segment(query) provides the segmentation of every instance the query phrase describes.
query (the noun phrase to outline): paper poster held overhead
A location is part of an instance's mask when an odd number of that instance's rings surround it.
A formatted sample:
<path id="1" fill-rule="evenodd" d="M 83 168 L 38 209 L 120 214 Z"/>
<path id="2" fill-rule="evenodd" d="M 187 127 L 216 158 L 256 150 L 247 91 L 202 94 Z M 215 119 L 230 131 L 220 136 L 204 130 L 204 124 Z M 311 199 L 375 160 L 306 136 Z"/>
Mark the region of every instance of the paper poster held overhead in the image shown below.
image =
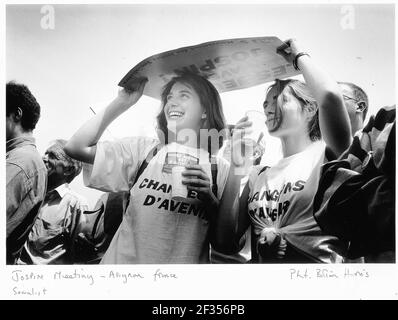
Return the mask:
<path id="1" fill-rule="evenodd" d="M 219 92 L 226 92 L 250 87 L 275 80 L 277 78 L 281 79 L 293 76 L 301 73 L 294 69 L 292 64 L 288 63 L 282 56 L 277 53 L 277 48 L 284 44 L 278 37 L 252 37 L 208 42 L 193 46 L 185 47 L 154 55 L 142 61 L 127 73 L 119 83 L 120 87 L 134 87 L 134 83 L 143 77 L 148 78 L 148 83 L 145 88 L 144 94 L 159 100 L 162 87 L 174 76 L 183 72 L 193 72 L 203 76 L 213 83 Z"/>

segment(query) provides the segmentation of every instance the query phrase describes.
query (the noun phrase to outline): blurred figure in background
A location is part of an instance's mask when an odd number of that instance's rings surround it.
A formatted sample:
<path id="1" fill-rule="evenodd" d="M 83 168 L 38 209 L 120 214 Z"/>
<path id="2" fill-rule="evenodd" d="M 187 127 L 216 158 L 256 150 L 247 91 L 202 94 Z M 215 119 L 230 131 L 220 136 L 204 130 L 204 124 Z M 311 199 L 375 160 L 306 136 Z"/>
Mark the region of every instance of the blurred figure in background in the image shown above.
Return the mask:
<path id="1" fill-rule="evenodd" d="M 87 200 L 72 190 L 69 185 L 75 177 L 79 175 L 82 169 L 82 163 L 67 156 L 64 151 L 66 140 L 58 139 L 46 150 L 43 160 L 46 166 L 48 174 L 48 186 L 46 195 L 42 206 L 32 228 L 27 241 L 24 246 L 19 263 L 22 264 L 72 264 L 74 260 L 73 245 L 74 239 L 78 231 L 84 226 L 83 211 L 88 210 Z"/>
<path id="2" fill-rule="evenodd" d="M 361 130 L 363 129 L 364 123 L 367 113 L 369 104 L 368 97 L 366 93 L 362 88 L 355 84 L 350 82 L 337 82 L 340 86 L 344 100 L 344 104 L 347 110 L 349 116 L 351 127 L 351 134 L 354 139 L 355 134 L 360 134 Z M 360 257 L 355 259 L 350 259 L 346 257 L 345 259 L 345 263 L 364 263 L 364 257 Z M 329 160 L 334 160 L 333 156 L 329 155 Z"/>
<path id="3" fill-rule="evenodd" d="M 323 230 L 340 238 L 348 243 L 348 248 L 345 259 L 346 263 L 370 262 L 395 263 L 395 106 L 381 108 L 375 116 L 371 116 L 368 123 L 364 125 L 368 107 L 368 98 L 363 89 L 353 83 L 345 82 L 339 82 L 347 111 L 349 115 L 353 140 L 349 148 L 340 156 L 338 160 L 327 163 L 323 166 L 319 186 L 314 203 L 314 215 Z"/>
<path id="4" fill-rule="evenodd" d="M 323 166 L 321 178 L 314 202 L 314 215 L 318 223 L 324 231 L 334 235 L 349 243 L 346 257 L 350 263 L 354 259 L 362 259 L 366 262 L 395 263 L 395 168 L 395 130 L 396 108 L 393 106 L 380 109 L 376 115 L 371 117 L 365 127 L 354 138 L 350 146 L 341 156 L 338 160 L 329 162 Z"/>

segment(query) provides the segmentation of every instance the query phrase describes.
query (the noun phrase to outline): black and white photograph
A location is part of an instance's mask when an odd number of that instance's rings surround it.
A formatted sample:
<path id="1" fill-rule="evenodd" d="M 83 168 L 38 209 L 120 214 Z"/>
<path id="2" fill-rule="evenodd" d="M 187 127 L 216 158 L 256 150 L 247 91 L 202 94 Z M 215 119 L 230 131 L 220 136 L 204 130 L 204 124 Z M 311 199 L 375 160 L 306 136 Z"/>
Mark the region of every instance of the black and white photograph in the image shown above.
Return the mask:
<path id="1" fill-rule="evenodd" d="M 197 2 L 68 3 L 19 4 L 11 1 L 3 4 L 3 69 L 5 114 L 5 183 L 1 190 L 3 207 L 2 274 L 2 297 L 9 299 L 221 299 L 397 299 L 395 192 L 395 149 L 396 50 L 395 3 L 333 3 Z"/>

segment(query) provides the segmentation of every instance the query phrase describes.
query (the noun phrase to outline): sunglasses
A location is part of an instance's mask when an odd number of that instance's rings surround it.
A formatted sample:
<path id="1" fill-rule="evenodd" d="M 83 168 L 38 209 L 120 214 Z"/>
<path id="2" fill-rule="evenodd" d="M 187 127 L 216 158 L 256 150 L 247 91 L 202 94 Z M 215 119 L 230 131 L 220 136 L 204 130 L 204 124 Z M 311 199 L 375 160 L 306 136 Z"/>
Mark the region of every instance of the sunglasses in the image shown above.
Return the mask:
<path id="1" fill-rule="evenodd" d="M 354 98 L 343 94 L 342 97 L 343 95 L 344 100 L 352 100 L 356 102 L 357 103 L 358 103 L 362 100 L 356 99 Z"/>

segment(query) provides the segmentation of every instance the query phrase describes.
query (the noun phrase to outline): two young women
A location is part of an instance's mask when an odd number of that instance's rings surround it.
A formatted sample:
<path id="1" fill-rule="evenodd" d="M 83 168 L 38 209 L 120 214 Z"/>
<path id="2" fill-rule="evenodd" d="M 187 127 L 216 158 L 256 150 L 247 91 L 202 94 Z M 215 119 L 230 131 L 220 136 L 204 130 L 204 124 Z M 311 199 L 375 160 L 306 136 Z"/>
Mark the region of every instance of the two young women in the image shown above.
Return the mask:
<path id="1" fill-rule="evenodd" d="M 210 82 L 196 75 L 185 75 L 172 79 L 166 86 L 162 94 L 162 109 L 157 119 L 162 138 L 158 140 L 144 137 L 126 138 L 116 142 L 98 142 L 106 127 L 117 117 L 137 102 L 141 96 L 145 85 L 145 79 L 133 90 L 122 89 L 108 107 L 85 124 L 70 140 L 66 148 L 67 153 L 76 158 L 93 165 L 84 169 L 84 177 L 87 185 L 107 192 L 130 191 L 130 201 L 122 222 L 101 263 L 195 263 L 208 262 L 210 234 L 217 250 L 228 253 L 239 250 L 242 236 L 251 223 L 254 231 L 256 247 L 251 249 L 256 262 L 339 262 L 344 254 L 344 244 L 334 237 L 324 234 L 313 217 L 312 204 L 319 180 L 320 166 L 327 160 L 326 153 L 336 157 L 347 148 L 350 142 L 350 124 L 338 84 L 314 64 L 309 56 L 300 50 L 296 42 L 291 40 L 287 42 L 290 52 L 283 52 L 286 59 L 296 65 L 303 73 L 306 84 L 296 80 L 277 81 L 268 91 L 264 107 L 267 118 L 266 125 L 270 134 L 280 138 L 284 157 L 272 168 L 255 167 L 252 171 L 243 193 L 239 196 L 241 173 L 241 148 L 234 148 L 231 168 L 223 159 L 217 158 L 217 175 L 213 180 L 209 162 L 211 156 L 206 142 L 200 139 L 200 129 L 215 129 L 219 131 L 226 127 L 218 92 Z M 185 159 L 186 169 L 183 181 L 189 191 L 187 199 L 180 201 L 173 200 L 171 194 L 171 168 L 179 159 Z M 233 146 L 238 146 L 251 124 L 244 117 L 235 127 Z M 193 131 L 198 139 L 187 139 L 183 144 L 174 142 L 178 133 L 187 129 Z M 134 182 L 141 165 L 157 145 L 158 150 L 136 182 Z M 217 191 L 212 187 L 217 184 Z"/>

